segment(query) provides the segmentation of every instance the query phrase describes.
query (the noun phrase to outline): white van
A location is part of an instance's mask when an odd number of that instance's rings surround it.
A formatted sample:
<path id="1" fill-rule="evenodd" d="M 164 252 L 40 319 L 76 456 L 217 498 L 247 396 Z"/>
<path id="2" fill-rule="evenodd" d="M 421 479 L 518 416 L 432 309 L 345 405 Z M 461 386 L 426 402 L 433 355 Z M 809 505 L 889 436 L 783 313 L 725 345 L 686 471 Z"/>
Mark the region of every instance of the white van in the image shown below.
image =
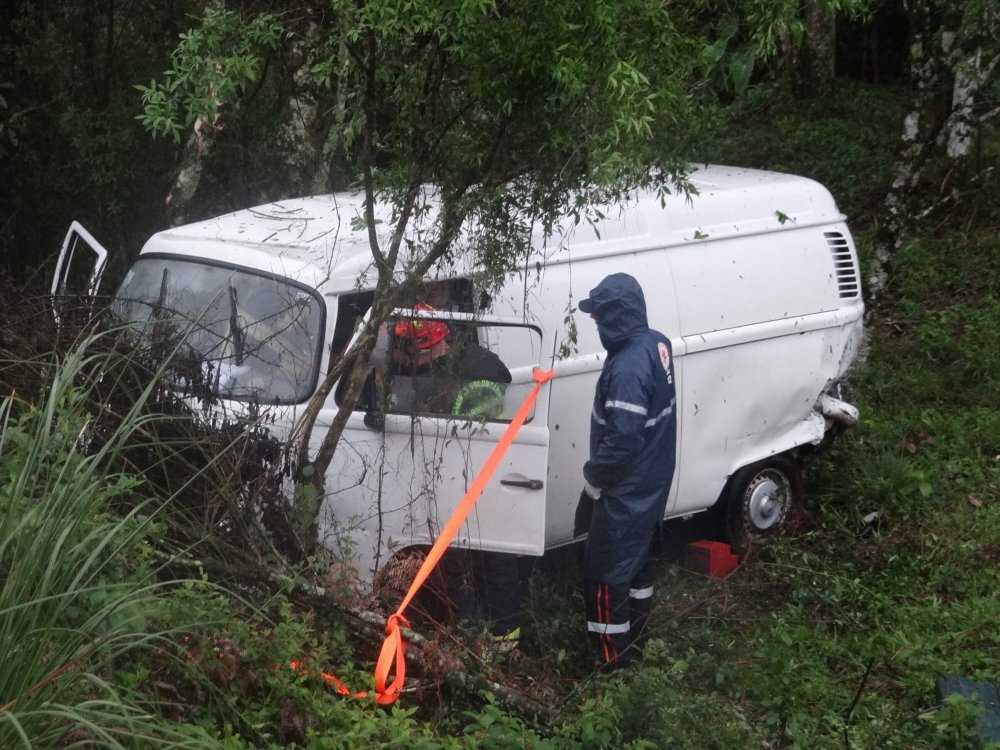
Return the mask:
<path id="1" fill-rule="evenodd" d="M 651 326 L 671 338 L 678 386 L 678 457 L 666 517 L 688 516 L 723 502 L 733 537 L 776 529 L 802 488 L 796 460 L 803 446 L 817 445 L 835 424 L 856 424 L 857 410 L 839 399 L 839 383 L 856 354 L 863 330 L 860 273 L 852 237 L 828 190 L 809 178 L 708 165 L 691 176 L 698 193 L 691 201 L 642 193 L 596 225 L 567 226 L 510 276 L 501 293 L 488 300 L 458 271 L 429 287 L 435 312 L 396 311 L 403 317 L 425 316 L 444 322 L 453 338 L 476 342 L 498 354 L 512 377 L 499 387 L 501 403 L 472 419 L 459 408 L 424 405 L 417 410 L 411 378 L 392 374 L 393 325 L 387 327 L 374 357 L 379 373 L 348 423 L 326 481 L 320 532 L 330 550 L 351 550 L 362 580 L 368 582 L 393 553 L 433 541 L 532 385 L 533 366 L 555 371 L 454 544 L 534 556 L 573 540 L 573 519 L 587 456 L 593 391 L 605 356 L 593 321 L 572 309 L 607 274 L 625 271 L 641 281 Z M 207 358 L 216 360 L 215 383 L 230 410 L 253 398 L 271 406 L 275 434 L 287 435 L 335 357 L 342 355 L 371 303 L 374 277 L 367 233 L 350 227 L 363 208 L 361 196 L 343 194 L 283 201 L 160 232 L 150 238 L 117 292 L 119 313 L 139 325 L 149 320 L 153 303 L 206 323 L 191 339 Z M 75 223 L 66 239 L 53 288 L 57 293 L 75 278 L 94 293 L 106 253 Z M 338 409 L 339 387 L 327 399 L 313 434 L 315 448 Z M 89 258 L 97 264 L 73 269 Z"/>

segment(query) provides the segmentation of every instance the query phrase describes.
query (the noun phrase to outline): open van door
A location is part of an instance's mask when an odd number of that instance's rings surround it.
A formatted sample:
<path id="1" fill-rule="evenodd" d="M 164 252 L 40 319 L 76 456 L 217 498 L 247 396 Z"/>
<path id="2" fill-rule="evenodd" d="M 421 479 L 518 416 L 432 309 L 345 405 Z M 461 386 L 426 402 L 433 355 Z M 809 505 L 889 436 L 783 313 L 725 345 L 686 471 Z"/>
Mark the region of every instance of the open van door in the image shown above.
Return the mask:
<path id="1" fill-rule="evenodd" d="M 395 551 L 433 543 L 533 387 L 533 368 L 550 365 L 540 327 L 515 319 L 457 313 L 398 310 L 382 331 L 373 358 L 373 375 L 346 427 L 336 457 L 327 478 L 327 517 L 356 520 L 341 529 L 351 537 L 355 560 L 363 581 L 384 565 Z M 533 409 L 513 441 L 451 546 L 524 555 L 543 555 L 545 545 L 549 429 L 547 422 L 550 383 L 543 384 Z M 447 326 L 449 351 L 433 362 L 414 368 L 401 360 L 407 349 L 398 333 L 409 324 L 433 322 Z M 447 357 L 485 359 L 509 373 L 509 383 L 489 379 L 486 367 L 466 369 L 447 363 Z"/>
<path id="2" fill-rule="evenodd" d="M 107 261 L 107 252 L 82 225 L 75 221 L 71 225 L 64 240 L 51 287 L 51 295 L 56 296 L 72 295 L 92 297 L 96 294 Z"/>

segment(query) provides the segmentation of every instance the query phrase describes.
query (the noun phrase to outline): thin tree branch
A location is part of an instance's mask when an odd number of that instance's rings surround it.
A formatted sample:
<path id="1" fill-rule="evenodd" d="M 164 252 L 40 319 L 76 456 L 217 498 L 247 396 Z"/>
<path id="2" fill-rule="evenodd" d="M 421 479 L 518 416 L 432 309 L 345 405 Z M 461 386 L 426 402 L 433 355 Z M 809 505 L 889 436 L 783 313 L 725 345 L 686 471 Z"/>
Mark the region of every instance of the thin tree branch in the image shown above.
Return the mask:
<path id="1" fill-rule="evenodd" d="M 309 464 L 309 448 L 315 423 L 336 383 L 352 363 L 352 352 L 346 352 L 328 371 L 323 380 L 298 421 L 287 444 L 298 444 L 296 470 L 299 471 Z"/>
<path id="2" fill-rule="evenodd" d="M 418 168 L 416 175 L 411 179 L 405 196 L 404 201 L 387 254 L 387 264 L 390 269 L 395 269 L 399 249 L 421 186 L 420 172 Z"/>
<path id="3" fill-rule="evenodd" d="M 978 118 L 978 122 L 981 123 L 987 121 L 1000 114 L 1000 106 L 985 113 Z"/>
<path id="4" fill-rule="evenodd" d="M 860 683 L 846 714 L 844 729 L 844 742 L 846 750 L 850 750 L 849 729 L 853 713 L 860 699 L 875 661 L 875 657 L 871 657 L 868 662 Z"/>
<path id="5" fill-rule="evenodd" d="M 363 135 L 363 178 L 365 193 L 365 217 L 370 245 L 373 256 L 381 271 L 387 269 L 391 274 L 392 268 L 388 266 L 387 261 L 380 248 L 377 235 L 374 210 L 375 194 L 372 164 L 374 157 L 373 147 L 376 110 L 375 92 L 376 82 L 376 64 L 377 42 L 373 30 L 368 30 L 366 37 L 368 49 L 367 62 L 364 66 L 365 80 L 365 119 Z"/>
<path id="6" fill-rule="evenodd" d="M 372 132 L 371 117 L 366 114 L 366 120 L 363 138 L 363 178 L 365 193 L 365 220 L 367 227 L 369 243 L 373 256 L 381 271 L 388 267 L 387 260 L 380 248 L 377 235 L 374 211 L 375 196 L 374 183 L 371 163 L 372 157 Z"/>
<path id="7" fill-rule="evenodd" d="M 939 200 L 933 203 L 918 213 L 914 217 L 916 221 L 922 221 L 948 204 L 953 202 L 957 202 L 960 197 L 961 193 L 958 188 L 954 188 L 949 193 Z M 967 181 L 966 187 L 970 186 L 981 180 L 994 171 L 994 167 L 988 167 Z"/>

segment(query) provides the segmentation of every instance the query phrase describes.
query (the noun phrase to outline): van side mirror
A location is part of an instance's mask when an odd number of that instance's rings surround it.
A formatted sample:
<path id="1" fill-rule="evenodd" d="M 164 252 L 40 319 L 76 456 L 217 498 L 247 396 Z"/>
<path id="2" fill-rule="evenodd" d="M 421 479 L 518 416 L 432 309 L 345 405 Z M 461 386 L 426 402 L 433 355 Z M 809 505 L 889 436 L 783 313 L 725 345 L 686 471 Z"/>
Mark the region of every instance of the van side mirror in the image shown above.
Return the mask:
<path id="1" fill-rule="evenodd" d="M 380 432 L 385 430 L 385 414 L 380 411 L 370 410 L 365 412 L 363 419 L 364 425 L 369 428 Z"/>

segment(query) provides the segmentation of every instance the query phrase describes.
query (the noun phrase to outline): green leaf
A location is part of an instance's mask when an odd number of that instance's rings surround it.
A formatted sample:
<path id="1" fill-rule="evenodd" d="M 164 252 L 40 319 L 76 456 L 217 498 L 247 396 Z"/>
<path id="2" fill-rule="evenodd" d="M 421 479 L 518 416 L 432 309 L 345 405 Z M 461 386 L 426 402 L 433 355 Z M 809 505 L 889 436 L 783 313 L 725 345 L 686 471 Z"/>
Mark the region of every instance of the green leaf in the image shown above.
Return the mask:
<path id="1" fill-rule="evenodd" d="M 295 486 L 294 492 L 295 500 L 301 504 L 310 504 L 316 497 L 317 493 L 316 489 L 312 484 L 306 483 L 300 483 Z"/>
<path id="2" fill-rule="evenodd" d="M 752 75 L 754 64 L 754 54 L 753 50 L 744 50 L 734 56 L 730 62 L 729 71 L 735 88 L 737 92 L 742 92 L 746 87 Z"/>
<path id="3" fill-rule="evenodd" d="M 737 22 L 732 18 L 724 18 L 720 23 L 717 29 L 717 34 L 720 41 L 728 42 L 735 34 L 738 27 Z"/>
<path id="4" fill-rule="evenodd" d="M 705 65 L 710 66 L 718 63 L 724 54 L 728 43 L 728 39 L 720 39 L 704 48 L 701 55 L 702 61 Z"/>

